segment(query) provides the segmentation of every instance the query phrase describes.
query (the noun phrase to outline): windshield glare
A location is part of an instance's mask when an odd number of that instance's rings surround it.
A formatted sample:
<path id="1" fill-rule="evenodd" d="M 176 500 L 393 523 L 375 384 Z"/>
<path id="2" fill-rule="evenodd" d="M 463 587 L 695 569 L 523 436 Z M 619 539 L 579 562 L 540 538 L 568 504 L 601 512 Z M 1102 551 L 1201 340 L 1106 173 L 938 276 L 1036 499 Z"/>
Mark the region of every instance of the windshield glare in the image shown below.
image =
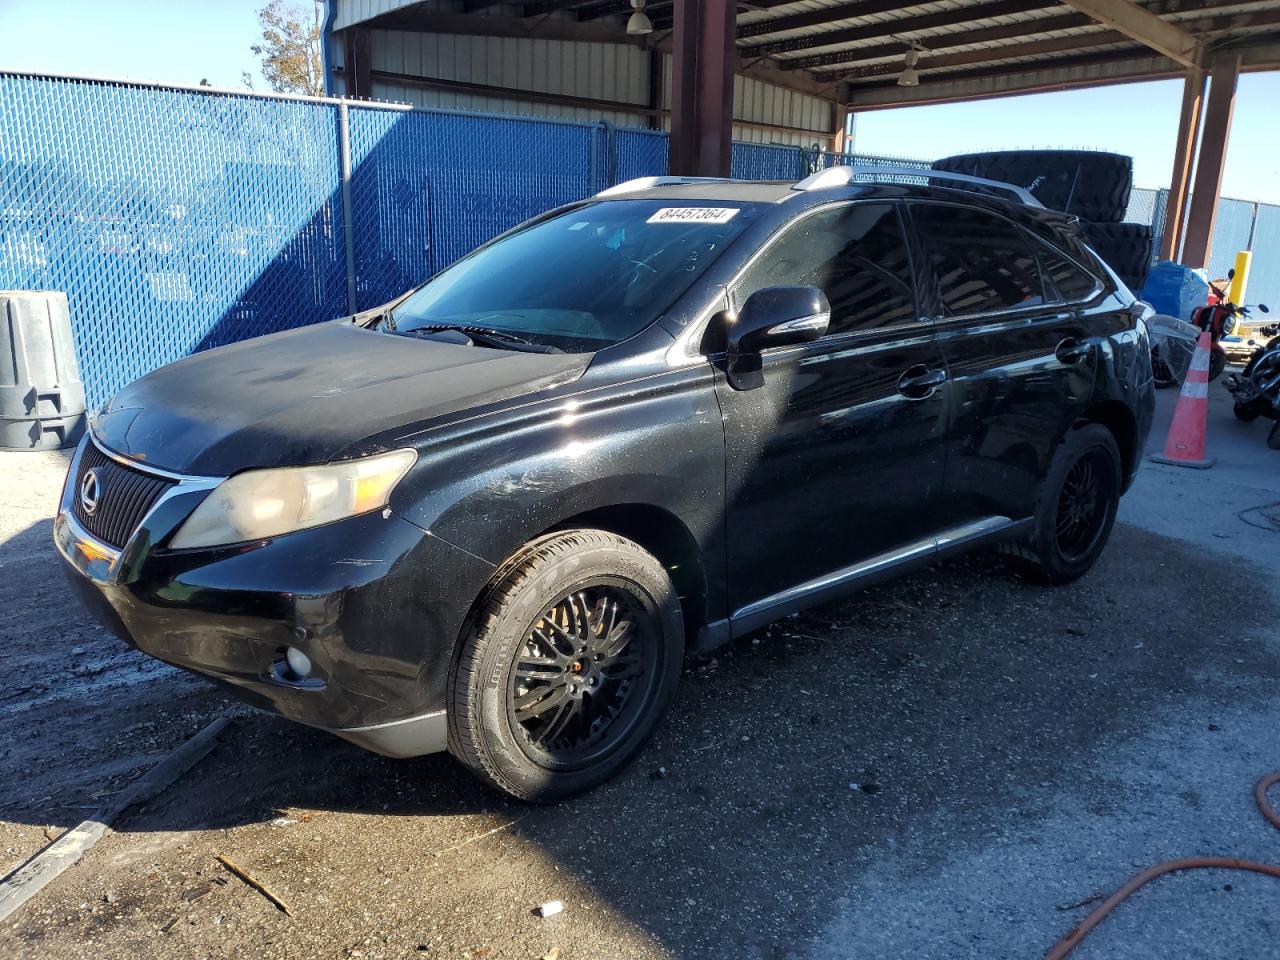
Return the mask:
<path id="1" fill-rule="evenodd" d="M 754 217 L 751 204 L 728 201 L 611 200 L 593 203 L 529 227 L 481 249 L 443 271 L 395 308 L 392 315 L 394 332 L 408 333 L 425 326 L 447 324 L 507 331 L 531 341 L 572 352 L 590 352 L 632 336 L 657 319 L 697 279 Z"/>

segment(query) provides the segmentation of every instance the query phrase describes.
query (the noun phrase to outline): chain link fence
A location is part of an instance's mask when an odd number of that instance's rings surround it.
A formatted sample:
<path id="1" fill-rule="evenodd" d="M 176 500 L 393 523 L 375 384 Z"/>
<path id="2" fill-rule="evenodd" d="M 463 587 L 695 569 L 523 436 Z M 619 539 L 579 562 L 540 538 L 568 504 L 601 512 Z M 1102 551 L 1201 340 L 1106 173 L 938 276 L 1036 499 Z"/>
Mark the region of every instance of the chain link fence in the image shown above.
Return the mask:
<path id="1" fill-rule="evenodd" d="M 532 118 L 410 109 L 398 106 L 158 87 L 121 82 L 0 73 L 0 289 L 53 289 L 67 292 L 81 373 L 92 405 L 151 369 L 202 349 L 340 316 L 384 302 L 433 274 L 490 238 L 533 215 L 635 177 L 666 174 L 669 140 L 666 132 Z M 1215 241 L 1215 263 L 1254 243 L 1253 294 L 1280 280 L 1280 209 L 1225 200 Z M 928 170 L 928 161 L 820 152 L 799 147 L 734 143 L 731 166 L 735 178 L 795 180 L 836 164 L 904 166 Z M 1165 202 L 1156 191 L 1134 191 L 1128 219 L 1159 225 Z"/>

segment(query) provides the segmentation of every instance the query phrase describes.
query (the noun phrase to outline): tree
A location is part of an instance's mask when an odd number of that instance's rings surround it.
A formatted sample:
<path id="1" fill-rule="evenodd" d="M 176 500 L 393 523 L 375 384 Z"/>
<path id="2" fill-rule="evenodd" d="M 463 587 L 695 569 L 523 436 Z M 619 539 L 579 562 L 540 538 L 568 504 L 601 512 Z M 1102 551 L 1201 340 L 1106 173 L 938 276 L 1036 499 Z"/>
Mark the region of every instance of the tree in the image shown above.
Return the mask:
<path id="1" fill-rule="evenodd" d="M 311 17 L 304 8 L 286 5 L 285 0 L 272 0 L 257 12 L 261 31 L 261 41 L 250 46 L 252 51 L 260 60 L 262 73 L 272 91 L 320 96 L 324 94 L 323 62 L 321 54 L 322 2 L 313 0 Z M 243 79 L 252 88 L 252 81 L 246 72 Z"/>

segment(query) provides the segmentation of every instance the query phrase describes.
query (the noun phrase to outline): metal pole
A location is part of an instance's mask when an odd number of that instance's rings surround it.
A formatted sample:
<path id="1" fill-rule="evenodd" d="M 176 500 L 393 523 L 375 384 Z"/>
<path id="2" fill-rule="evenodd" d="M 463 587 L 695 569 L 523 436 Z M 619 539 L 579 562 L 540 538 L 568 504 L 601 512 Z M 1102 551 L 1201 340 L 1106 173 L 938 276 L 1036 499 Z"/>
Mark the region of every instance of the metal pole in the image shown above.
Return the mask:
<path id="1" fill-rule="evenodd" d="M 1240 54 L 1227 51 L 1216 55 L 1211 67 L 1211 80 L 1197 160 L 1190 210 L 1187 216 L 1181 262 L 1190 267 L 1207 267 L 1209 263 L 1225 158 L 1231 125 L 1240 61 Z"/>
<path id="2" fill-rule="evenodd" d="M 353 220 L 353 207 L 351 185 L 351 158 L 348 103 L 340 101 L 338 106 L 340 167 L 341 186 L 340 191 L 342 214 L 347 296 L 348 313 L 355 314 L 358 310 L 356 280 L 356 267 Z"/>
<path id="3" fill-rule="evenodd" d="M 1163 260 L 1177 260 L 1185 223 L 1185 216 L 1199 133 L 1208 74 L 1201 70 L 1191 70 L 1184 76 L 1183 91 L 1174 161 L 1170 188 L 1166 197 L 1165 222 L 1158 257 Z"/>

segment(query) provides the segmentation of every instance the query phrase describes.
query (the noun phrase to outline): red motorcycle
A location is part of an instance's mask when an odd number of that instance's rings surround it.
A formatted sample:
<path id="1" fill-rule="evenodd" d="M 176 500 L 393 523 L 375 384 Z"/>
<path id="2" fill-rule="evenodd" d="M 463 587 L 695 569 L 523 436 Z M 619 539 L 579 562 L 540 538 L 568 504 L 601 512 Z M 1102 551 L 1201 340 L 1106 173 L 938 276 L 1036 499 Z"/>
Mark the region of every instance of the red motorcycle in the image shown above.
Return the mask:
<path id="1" fill-rule="evenodd" d="M 1213 282 L 1209 282 L 1210 296 L 1208 302 L 1193 311 L 1190 322 L 1202 331 L 1210 331 L 1212 339 L 1209 372 L 1209 381 L 1214 381 L 1221 375 L 1227 364 L 1227 354 L 1221 343 L 1222 338 L 1233 332 L 1239 320 L 1247 316 L 1248 310 L 1231 303 L 1225 290 Z M 1236 273 L 1233 268 L 1228 273 L 1227 279 L 1228 285 Z"/>

